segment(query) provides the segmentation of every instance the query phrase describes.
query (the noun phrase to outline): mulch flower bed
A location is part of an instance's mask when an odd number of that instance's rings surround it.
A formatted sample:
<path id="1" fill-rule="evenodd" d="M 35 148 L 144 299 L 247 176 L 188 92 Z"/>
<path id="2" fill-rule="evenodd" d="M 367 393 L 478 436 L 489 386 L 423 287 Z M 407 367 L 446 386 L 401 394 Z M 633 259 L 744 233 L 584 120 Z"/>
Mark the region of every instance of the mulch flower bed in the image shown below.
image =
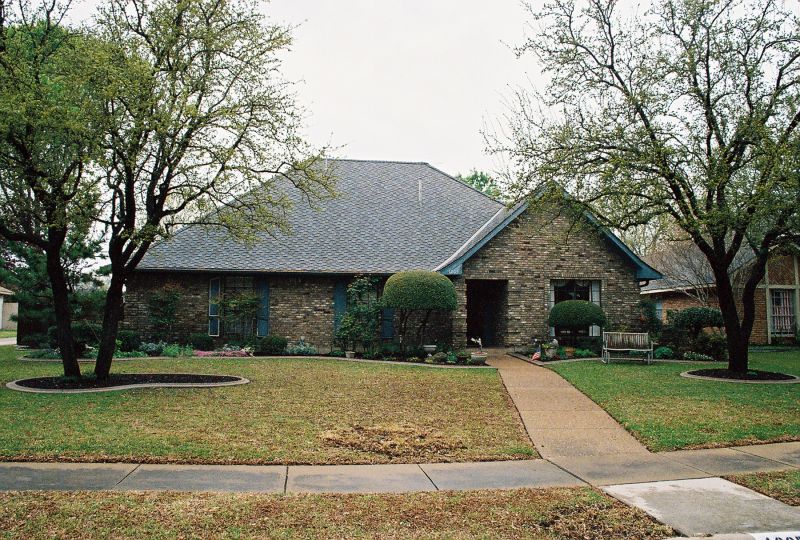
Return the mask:
<path id="1" fill-rule="evenodd" d="M 121 386 L 151 384 L 206 384 L 235 382 L 241 379 L 235 376 L 192 374 L 112 374 L 107 380 L 99 380 L 93 377 L 84 377 L 79 379 L 60 377 L 43 377 L 20 380 L 15 383 L 20 386 L 40 390 L 78 390 L 98 388 L 110 388 Z"/>
<path id="2" fill-rule="evenodd" d="M 704 369 L 689 371 L 688 374 L 698 376 L 709 377 L 733 380 L 756 381 L 775 381 L 794 380 L 794 376 L 776 372 L 763 371 L 757 370 L 750 370 L 745 373 L 741 373 L 730 371 L 727 369 L 716 368 L 718 369 Z"/>

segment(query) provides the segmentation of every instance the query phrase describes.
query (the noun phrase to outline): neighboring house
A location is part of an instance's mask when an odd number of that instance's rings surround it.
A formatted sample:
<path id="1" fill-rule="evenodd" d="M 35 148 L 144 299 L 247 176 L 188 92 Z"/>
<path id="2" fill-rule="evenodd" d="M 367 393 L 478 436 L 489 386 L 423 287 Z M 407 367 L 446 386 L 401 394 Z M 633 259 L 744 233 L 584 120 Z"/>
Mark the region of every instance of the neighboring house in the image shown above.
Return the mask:
<path id="1" fill-rule="evenodd" d="M 755 321 L 750 340 L 751 344 L 763 344 L 795 342 L 800 329 L 800 262 L 797 255 L 780 255 L 772 258 L 768 263 L 765 277 L 758 286 L 755 296 Z M 692 271 L 684 261 L 673 260 L 671 265 L 664 260 L 649 259 L 650 263 L 656 265 L 664 274 L 664 279 L 649 284 L 642 289 L 642 295 L 654 301 L 658 315 L 666 323 L 668 312 L 695 306 L 719 307 L 714 281 L 709 272 L 704 273 L 699 265 Z M 734 286 L 741 286 L 751 259 L 742 261 L 733 276 Z"/>
<path id="2" fill-rule="evenodd" d="M 203 332 L 219 338 L 219 342 L 251 332 L 258 335 L 277 334 L 293 340 L 304 339 L 324 351 L 332 347 L 335 327 L 346 306 L 346 286 L 355 275 L 368 274 L 379 277 L 378 296 L 387 277 L 396 272 L 413 269 L 437 270 L 452 279 L 458 295 L 458 308 L 454 313 L 439 314 L 425 340 L 465 347 L 471 337 L 482 337 L 484 345 L 509 346 L 524 344 L 550 333 L 546 320 L 552 304 L 572 297 L 600 303 L 614 325 L 625 329 L 638 327 L 639 286 L 662 276 L 632 253 L 616 236 L 596 226 L 590 215 L 586 225 L 574 230 L 567 218 L 522 203 L 510 209 L 426 163 L 333 160 L 340 196 L 323 203 L 318 211 L 298 200 L 288 217 L 292 234 L 263 235 L 253 246 L 232 241 L 222 230 L 196 225 L 183 228 L 170 239 L 154 245 L 127 284 L 124 327 L 138 330 L 146 338 L 157 338 L 162 329 L 152 328 L 147 307 L 148 300 L 166 286 L 180 291 L 178 314 L 171 337 L 184 338 L 190 333 Z M 252 324 L 225 326 L 220 309 L 221 297 L 240 291 L 256 292 L 261 302 Z M 394 314 L 385 309 L 380 325 L 381 339 L 394 339 Z M 597 334 L 599 329 L 587 329 L 583 332 Z"/>
<path id="3" fill-rule="evenodd" d="M 12 298 L 14 293 L 10 290 L 0 286 L 0 330 L 16 330 L 17 326 L 16 322 L 10 319 L 17 314 L 17 303 L 13 303 L 10 301 Z"/>

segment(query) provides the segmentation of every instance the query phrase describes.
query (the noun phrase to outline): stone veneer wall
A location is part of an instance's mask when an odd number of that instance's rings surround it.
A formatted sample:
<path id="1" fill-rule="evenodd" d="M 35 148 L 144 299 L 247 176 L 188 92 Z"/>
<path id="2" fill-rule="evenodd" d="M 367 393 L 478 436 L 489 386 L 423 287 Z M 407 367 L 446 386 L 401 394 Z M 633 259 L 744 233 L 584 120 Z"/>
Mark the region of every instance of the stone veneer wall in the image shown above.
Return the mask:
<path id="1" fill-rule="evenodd" d="M 556 279 L 588 279 L 601 281 L 601 305 L 610 321 L 617 327 L 635 330 L 639 328 L 638 304 L 640 291 L 632 266 L 597 233 L 586 225 L 572 231 L 567 217 L 552 214 L 536 214 L 536 208 L 527 211 L 502 231 L 464 264 L 463 275 L 454 280 L 460 307 L 452 316 L 454 346 L 463 348 L 467 343 L 466 280 L 474 279 L 497 280 L 508 280 L 505 331 L 503 336 L 504 346 L 511 347 L 527 344 L 534 337 L 545 337 L 548 332 L 549 293 L 550 281 Z"/>

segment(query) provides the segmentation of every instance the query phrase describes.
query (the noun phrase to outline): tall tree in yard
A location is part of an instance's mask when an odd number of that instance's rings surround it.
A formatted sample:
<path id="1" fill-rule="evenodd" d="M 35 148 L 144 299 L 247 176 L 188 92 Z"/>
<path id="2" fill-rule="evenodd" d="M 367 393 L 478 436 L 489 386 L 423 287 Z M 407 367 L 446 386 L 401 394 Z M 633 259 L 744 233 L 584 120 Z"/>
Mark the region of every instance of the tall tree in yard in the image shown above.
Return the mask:
<path id="1" fill-rule="evenodd" d="M 333 179 L 320 151 L 310 148 L 298 134 L 302 115 L 279 71 L 278 54 L 290 45 L 289 28 L 268 23 L 259 13 L 258 3 L 245 0 L 110 0 L 101 7 L 98 25 L 104 42 L 118 44 L 114 61 L 120 72 L 106 105 L 110 128 L 105 136 L 103 168 L 105 213 L 102 219 L 109 236 L 107 255 L 111 266 L 111 279 L 107 296 L 102 333 L 95 372 L 100 379 L 109 375 L 122 308 L 123 286 L 154 241 L 167 236 L 180 224 L 195 222 L 224 227 L 238 240 L 255 242 L 257 233 L 285 227 L 285 212 L 290 205 L 286 189 L 300 190 L 309 202 L 334 195 Z"/>
<path id="2" fill-rule="evenodd" d="M 508 137 L 493 137 L 495 151 L 509 153 L 517 167 L 513 180 L 518 193 L 525 193 L 545 182 L 554 182 L 570 194 L 572 203 L 592 210 L 606 225 L 623 230 L 665 217 L 683 231 L 707 260 L 715 283 L 727 336 L 730 370 L 741 372 L 748 370 L 747 344 L 754 324 L 756 287 L 764 276 L 768 255 L 800 239 L 800 35 L 800 23 L 790 4 L 775 0 L 655 0 L 648 12 L 625 18 L 616 0 L 551 0 L 541 8 L 529 5 L 538 32 L 518 49 L 519 55 L 535 54 L 549 79 L 543 92 L 519 91 Z M 738 295 L 729 270 L 742 249 L 750 250 L 755 260 Z"/>
<path id="3" fill-rule="evenodd" d="M 44 255 L 46 271 L 49 278 L 65 376 L 79 376 L 80 372 L 72 339 L 68 273 L 62 260 L 70 232 L 76 229 L 90 230 L 97 206 L 99 192 L 88 172 L 101 138 L 102 103 L 97 94 L 106 81 L 104 50 L 83 33 L 63 27 L 60 22 L 67 8 L 55 2 L 32 7 L 25 2 L 13 9 L 11 2 L 3 1 L 0 5 L 0 236 L 9 241 L 21 243 Z"/>

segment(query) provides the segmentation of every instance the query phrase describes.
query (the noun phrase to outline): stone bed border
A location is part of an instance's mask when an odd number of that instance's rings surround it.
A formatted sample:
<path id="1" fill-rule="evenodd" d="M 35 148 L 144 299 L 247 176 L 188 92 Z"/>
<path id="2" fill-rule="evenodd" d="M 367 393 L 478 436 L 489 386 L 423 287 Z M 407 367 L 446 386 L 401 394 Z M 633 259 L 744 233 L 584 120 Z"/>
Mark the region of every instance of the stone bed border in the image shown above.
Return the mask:
<path id="1" fill-rule="evenodd" d="M 250 383 L 250 380 L 243 377 L 228 375 L 220 375 L 227 377 L 237 377 L 236 381 L 227 381 L 212 383 L 144 383 L 123 385 L 100 388 L 74 389 L 39 389 L 22 386 L 17 383 L 29 379 L 17 379 L 6 384 L 6 387 L 12 390 L 29 393 L 50 394 L 72 394 L 87 393 L 106 392 L 142 388 L 210 388 L 242 385 Z M 172 373 L 169 375 L 219 375 L 217 374 L 188 374 Z M 140 375 L 151 375 L 151 373 L 144 373 Z"/>
<path id="2" fill-rule="evenodd" d="M 789 374 L 785 374 L 793 377 L 793 379 L 779 380 L 742 380 L 722 378 L 710 377 L 708 376 L 694 375 L 689 371 L 684 371 L 679 376 L 689 379 L 703 380 L 707 381 L 736 383 L 753 384 L 792 384 L 800 382 L 800 377 Z"/>

